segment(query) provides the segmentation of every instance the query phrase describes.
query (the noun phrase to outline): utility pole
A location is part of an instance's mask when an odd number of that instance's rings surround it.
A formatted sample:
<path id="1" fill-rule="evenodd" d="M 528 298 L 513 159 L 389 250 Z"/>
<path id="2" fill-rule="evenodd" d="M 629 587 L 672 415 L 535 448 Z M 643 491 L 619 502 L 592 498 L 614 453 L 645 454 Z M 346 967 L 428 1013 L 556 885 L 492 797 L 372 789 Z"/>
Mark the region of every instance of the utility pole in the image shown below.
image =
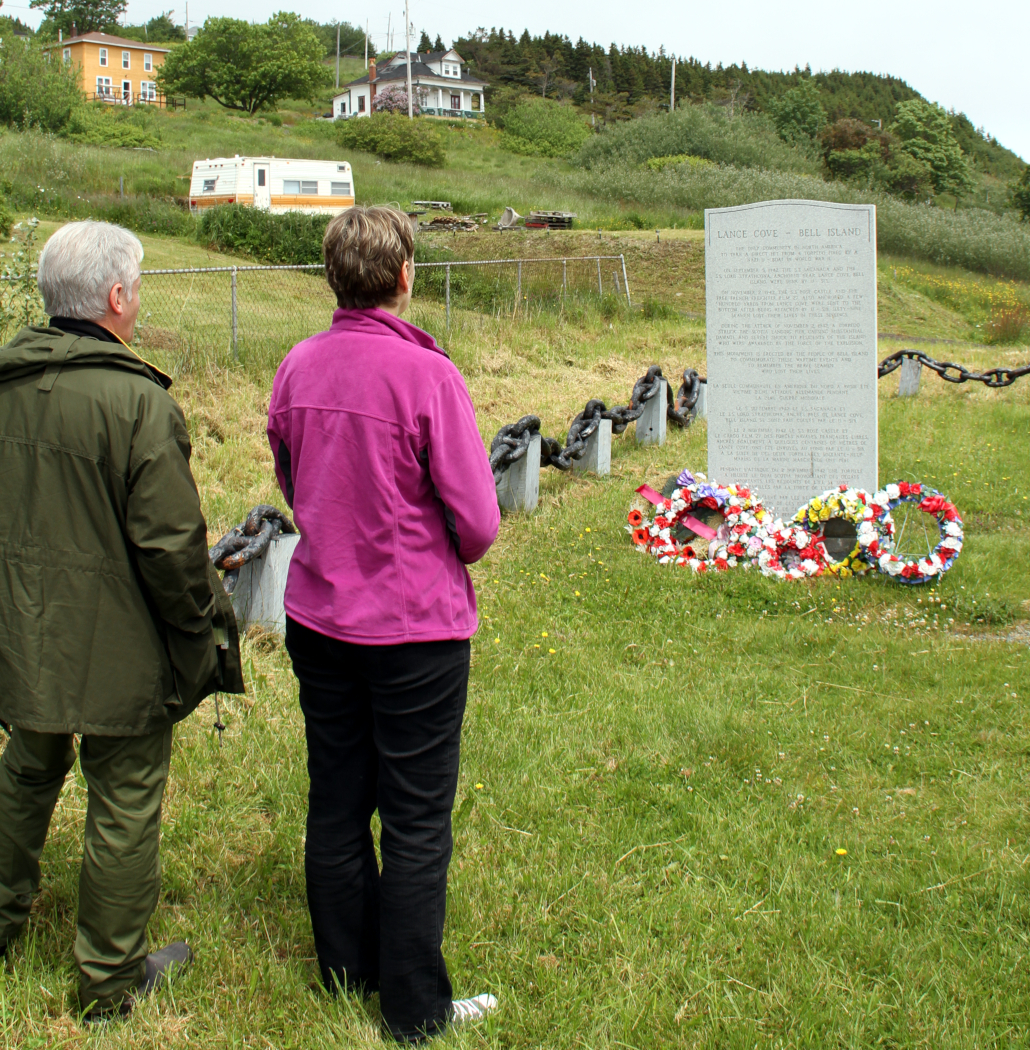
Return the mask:
<path id="1" fill-rule="evenodd" d="M 336 70 L 335 85 L 337 92 L 339 88 L 340 66 L 340 23 L 337 24 L 336 45 Z"/>
<path id="2" fill-rule="evenodd" d="M 392 14 L 388 12 L 388 24 L 387 35 L 386 50 L 388 51 L 392 50 L 391 24 Z"/>
<path id="3" fill-rule="evenodd" d="M 591 125 L 595 127 L 595 115 L 593 109 L 593 94 L 595 82 L 592 72 L 592 65 L 588 70 L 589 90 L 591 98 Z"/>
<path id="4" fill-rule="evenodd" d="M 365 53 L 364 58 L 366 71 L 368 68 L 368 20 L 366 20 L 365 48 Z"/>
<path id="5" fill-rule="evenodd" d="M 676 102 L 675 97 L 676 67 L 676 57 L 672 55 L 671 87 L 670 94 L 670 113 L 674 111 Z"/>
<path id="6" fill-rule="evenodd" d="M 189 29 L 188 6 L 188 0 L 186 1 L 185 8 L 185 32 L 186 42 L 189 43 Z"/>
<path id="7" fill-rule="evenodd" d="M 408 104 L 408 112 L 409 120 L 413 119 L 412 81 L 411 72 L 410 34 L 411 26 L 409 11 L 409 0 L 405 0 L 405 17 L 406 73 Z"/>

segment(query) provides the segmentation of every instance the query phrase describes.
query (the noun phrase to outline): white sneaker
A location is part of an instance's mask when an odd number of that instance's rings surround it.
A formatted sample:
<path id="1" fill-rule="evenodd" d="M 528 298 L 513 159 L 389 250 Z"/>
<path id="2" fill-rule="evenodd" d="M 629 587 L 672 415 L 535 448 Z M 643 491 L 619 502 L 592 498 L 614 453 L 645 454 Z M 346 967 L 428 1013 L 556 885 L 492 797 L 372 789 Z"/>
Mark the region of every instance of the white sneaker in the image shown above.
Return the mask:
<path id="1" fill-rule="evenodd" d="M 450 1023 L 455 1026 L 481 1021 L 491 1012 L 497 1008 L 498 1002 L 496 997 L 491 994 L 482 994 L 471 998 L 453 1001 Z"/>

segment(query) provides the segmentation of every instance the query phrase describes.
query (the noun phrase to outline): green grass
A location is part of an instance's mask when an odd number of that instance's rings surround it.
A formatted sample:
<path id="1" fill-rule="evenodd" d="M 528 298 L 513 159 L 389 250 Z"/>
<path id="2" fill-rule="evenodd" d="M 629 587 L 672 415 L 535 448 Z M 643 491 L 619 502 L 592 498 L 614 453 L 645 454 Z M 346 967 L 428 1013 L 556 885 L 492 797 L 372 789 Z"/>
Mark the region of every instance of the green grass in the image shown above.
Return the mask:
<path id="1" fill-rule="evenodd" d="M 1030 925 L 1027 832 L 1030 558 L 1030 382 L 999 390 L 951 386 L 926 375 L 918 397 L 898 400 L 893 376 L 880 382 L 880 480 L 921 478 L 951 495 L 967 521 L 966 549 L 936 589 L 904 588 L 880 578 L 781 584 L 741 571 L 703 578 L 659 566 L 633 549 L 622 526 L 635 487 L 706 462 L 706 425 L 672 431 L 664 448 L 637 448 L 631 431 L 613 441 L 613 473 L 605 480 L 544 472 L 537 514 L 505 517 L 497 544 L 472 571 L 480 601 L 458 794 L 445 950 L 458 995 L 494 990 L 502 1006 L 488 1026 L 449 1037 L 444 1046 L 501 1048 L 1002 1047 L 1025 1044 Z M 13 1047 L 371 1047 L 379 1044 L 377 1005 L 320 996 L 302 875 L 306 782 L 303 729 L 288 659 L 275 640 L 258 636 L 244 643 L 248 696 L 224 701 L 225 741 L 219 750 L 209 701 L 177 731 L 164 818 L 162 899 L 149 929 L 152 945 L 188 936 L 197 950 L 197 965 L 124 1024 L 88 1034 L 76 1021 L 72 948 L 85 787 L 77 772 L 61 797 L 43 859 L 44 883 L 27 931 L 0 971 L 0 1044 Z M 635 377 L 655 361 L 671 372 L 704 363 L 704 325 L 688 318 L 568 317 L 550 310 L 517 317 L 456 310 L 449 346 L 470 387 L 484 437 L 531 409 L 558 435 L 590 395 L 624 404 Z M 190 424 L 194 466 L 213 539 L 261 500 L 281 504 L 263 431 L 274 360 L 256 359 L 237 370 L 203 352 L 181 369 L 175 388 Z M 893 308 L 898 326 L 966 324 L 961 314 L 922 295 L 898 276 Z M 972 367 L 1025 359 L 1027 351 L 967 345 L 953 354 Z M 694 286 L 696 240 L 682 240 L 672 287 Z M 664 247 L 626 236 L 621 241 L 660 277 Z M 442 335 L 441 305 L 416 299 L 410 318 Z M 147 238 L 148 259 L 163 258 L 175 243 Z"/>

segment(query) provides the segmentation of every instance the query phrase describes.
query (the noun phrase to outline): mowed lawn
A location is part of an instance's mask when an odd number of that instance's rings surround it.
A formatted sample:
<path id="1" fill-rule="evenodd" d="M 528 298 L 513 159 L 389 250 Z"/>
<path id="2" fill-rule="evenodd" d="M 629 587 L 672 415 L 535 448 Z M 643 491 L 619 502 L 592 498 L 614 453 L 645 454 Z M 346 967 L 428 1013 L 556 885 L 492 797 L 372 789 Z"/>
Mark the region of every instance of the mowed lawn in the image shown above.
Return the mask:
<path id="1" fill-rule="evenodd" d="M 632 428 L 613 442 L 613 474 L 605 479 L 544 473 L 538 513 L 505 517 L 495 548 L 472 570 L 480 601 L 457 802 L 445 950 L 458 996 L 494 991 L 501 1007 L 489 1024 L 446 1038 L 455 1047 L 977 1047 L 1025 1045 L 1030 1017 L 1030 821 L 1027 814 L 1030 676 L 1030 378 L 1001 391 L 947 384 L 925 373 L 918 398 L 898 400 L 896 376 L 880 381 L 880 481 L 924 479 L 950 495 L 966 519 L 966 549 L 937 588 L 904 587 L 880 577 L 781 584 L 743 570 L 703 577 L 661 566 L 634 550 L 623 527 L 635 487 L 706 465 L 706 424 L 673 430 L 662 449 L 637 448 Z M 68 780 L 43 858 L 44 884 L 29 928 L 0 971 L 0 1045 L 15 1047 L 359 1047 L 379 1045 L 377 1001 L 328 1000 L 319 991 L 304 890 L 305 744 L 288 657 L 273 637 L 246 641 L 247 698 L 222 699 L 226 732 L 220 749 L 209 701 L 178 730 L 164 816 L 162 899 L 150 929 L 152 945 L 187 937 L 196 949 L 197 965 L 125 1023 L 90 1032 L 77 1024 L 71 954 L 85 797 L 82 778 Z M 468 379 L 486 441 L 500 425 L 534 409 L 559 436 L 589 395 L 625 404 L 634 378 L 655 362 L 671 374 L 704 363 L 704 325 L 688 319 L 500 319 L 456 312 L 451 349 Z M 280 504 L 262 431 L 272 372 L 257 367 L 223 372 L 194 357 L 175 385 L 192 427 L 195 467 L 213 539 L 262 499 Z M 1027 361 L 1028 348 L 947 347 L 948 357 L 979 367 Z M 412 318 L 440 331 L 440 307 L 416 304 Z"/>

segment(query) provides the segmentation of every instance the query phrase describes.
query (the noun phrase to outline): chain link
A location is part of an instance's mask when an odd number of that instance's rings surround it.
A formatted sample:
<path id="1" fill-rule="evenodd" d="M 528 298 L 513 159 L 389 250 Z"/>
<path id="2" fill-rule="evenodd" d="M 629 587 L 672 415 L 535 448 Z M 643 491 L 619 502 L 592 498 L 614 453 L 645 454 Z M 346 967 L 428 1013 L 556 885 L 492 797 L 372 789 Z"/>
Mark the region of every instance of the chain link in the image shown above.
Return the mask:
<path id="1" fill-rule="evenodd" d="M 585 455 L 588 440 L 597 430 L 602 420 L 611 420 L 613 434 L 620 434 L 643 414 L 646 404 L 659 394 L 664 377 L 660 366 L 654 365 L 634 383 L 629 404 L 608 408 L 601 399 L 590 399 L 582 411 L 575 416 L 569 428 L 564 446 L 555 438 L 541 435 L 541 467 L 551 466 L 563 471 L 572 470 L 575 461 Z M 495 480 L 499 483 L 505 470 L 524 456 L 534 435 L 540 432 L 541 421 L 536 415 L 526 415 L 515 423 L 502 426 L 490 444 L 490 461 Z M 667 419 L 683 427 L 689 426 L 696 416 L 700 385 L 704 381 L 694 369 L 687 369 L 682 374 L 683 381 L 675 397 L 666 382 Z"/>
<path id="2" fill-rule="evenodd" d="M 296 528 L 287 516 L 272 505 L 257 505 L 249 513 L 245 521 L 228 532 L 209 550 L 209 557 L 216 568 L 224 571 L 223 584 L 227 594 L 233 594 L 242 566 L 265 552 L 272 540 L 281 533 L 296 533 Z"/>
<path id="3" fill-rule="evenodd" d="M 995 368 L 982 373 L 971 372 L 961 365 L 949 362 L 938 362 L 920 351 L 908 349 L 899 351 L 885 358 L 878 366 L 878 379 L 885 377 L 900 367 L 904 359 L 916 360 L 948 382 L 959 384 L 971 381 L 981 382 L 989 388 L 1002 388 L 1013 384 L 1017 379 L 1030 374 L 1030 364 L 1010 369 Z"/>

